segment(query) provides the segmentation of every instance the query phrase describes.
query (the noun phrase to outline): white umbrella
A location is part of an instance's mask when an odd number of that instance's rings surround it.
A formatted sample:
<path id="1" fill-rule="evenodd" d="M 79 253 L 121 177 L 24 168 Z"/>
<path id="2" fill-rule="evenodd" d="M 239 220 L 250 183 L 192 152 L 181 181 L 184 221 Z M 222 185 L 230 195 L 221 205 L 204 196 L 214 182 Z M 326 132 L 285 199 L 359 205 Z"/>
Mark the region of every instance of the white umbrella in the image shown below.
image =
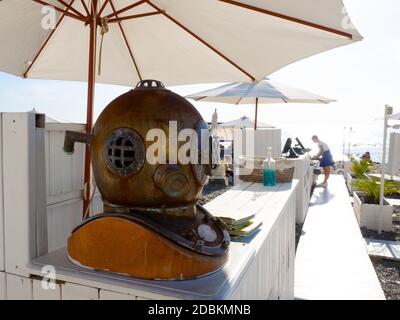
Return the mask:
<path id="1" fill-rule="evenodd" d="M 398 113 L 391 115 L 390 117 L 389 115 L 389 120 L 400 120 L 400 113 Z"/>
<path id="2" fill-rule="evenodd" d="M 308 0 L 246 0 L 240 1 L 221 0 L 1 0 L 0 5 L 0 70 L 26 78 L 88 81 L 87 122 L 87 131 L 91 132 L 93 119 L 94 82 L 134 86 L 140 79 L 158 78 L 168 85 L 208 82 L 251 81 L 258 80 L 291 63 L 312 55 L 361 40 L 361 36 L 352 26 L 341 0 L 312 1 Z M 90 179 L 90 152 L 86 148 L 85 183 Z M 51 11 L 49 5 L 53 6 L 56 13 L 53 26 Z M 101 67 L 101 74 L 96 75 L 96 69 Z"/>
<path id="3" fill-rule="evenodd" d="M 258 104 L 264 104 L 278 103 L 310 103 L 327 104 L 335 101 L 335 100 L 327 98 L 299 89 L 283 85 L 268 79 L 255 82 L 237 83 L 232 83 L 215 88 L 210 90 L 204 91 L 186 96 L 186 98 L 195 100 L 196 101 L 211 102 L 235 104 L 255 104 L 255 115 L 254 128 L 257 129 Z"/>
<path id="4" fill-rule="evenodd" d="M 234 140 L 234 134 L 235 130 L 239 129 L 254 128 L 255 124 L 254 120 L 246 116 L 242 116 L 244 117 L 219 124 L 218 129 L 218 135 L 221 139 L 226 140 Z M 258 128 L 267 129 L 275 128 L 275 127 L 269 124 L 258 122 Z"/>
<path id="5" fill-rule="evenodd" d="M 98 58 L 102 41 L 90 41 L 91 25 L 98 32 L 93 35 L 100 39 L 104 31 L 101 75 L 97 75 L 97 82 L 132 86 L 142 79 L 160 79 L 167 85 L 258 80 L 287 65 L 303 58 L 360 40 L 361 36 L 347 21 L 347 14 L 341 0 L 312 1 L 308 0 L 245 0 L 241 1 L 219 0 L 26 0 L 1 0 L 0 5 L 0 42 L 2 46 L 0 53 L 0 70 L 23 77 L 32 78 L 88 81 L 89 43 L 94 43 Z M 46 11 L 42 11 L 45 4 L 55 5 L 57 15 L 55 29 L 46 29 Z"/>
<path id="6" fill-rule="evenodd" d="M 241 117 L 241 118 L 226 122 L 220 124 L 220 127 L 227 127 L 244 129 L 245 128 L 254 128 L 255 122 L 254 120 L 246 116 Z M 275 128 L 275 127 L 269 124 L 258 122 L 257 127 L 260 128 Z"/>

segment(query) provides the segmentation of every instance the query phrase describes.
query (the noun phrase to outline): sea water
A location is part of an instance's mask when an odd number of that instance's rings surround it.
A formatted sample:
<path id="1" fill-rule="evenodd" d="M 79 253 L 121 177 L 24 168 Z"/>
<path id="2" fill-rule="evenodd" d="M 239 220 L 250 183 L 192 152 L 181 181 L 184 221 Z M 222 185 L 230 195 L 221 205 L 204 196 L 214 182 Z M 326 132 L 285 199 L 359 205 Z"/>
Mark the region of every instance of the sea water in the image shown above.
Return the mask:
<path id="1" fill-rule="evenodd" d="M 291 124 L 287 125 L 281 125 L 282 131 L 282 146 L 288 137 L 299 137 L 304 146 L 312 149 L 312 154 L 316 154 L 318 150 L 317 146 L 311 141 L 311 136 L 317 134 L 321 140 L 327 143 L 330 148 L 335 161 L 339 161 L 345 159 L 349 151 L 352 156 L 360 156 L 366 152 L 370 152 L 373 161 L 380 162 L 382 159 L 382 146 L 383 134 L 382 121 L 378 121 L 370 124 L 356 124 L 352 126 L 347 126 L 338 124 L 330 125 L 295 125 Z M 293 139 L 294 144 L 297 143 Z"/>

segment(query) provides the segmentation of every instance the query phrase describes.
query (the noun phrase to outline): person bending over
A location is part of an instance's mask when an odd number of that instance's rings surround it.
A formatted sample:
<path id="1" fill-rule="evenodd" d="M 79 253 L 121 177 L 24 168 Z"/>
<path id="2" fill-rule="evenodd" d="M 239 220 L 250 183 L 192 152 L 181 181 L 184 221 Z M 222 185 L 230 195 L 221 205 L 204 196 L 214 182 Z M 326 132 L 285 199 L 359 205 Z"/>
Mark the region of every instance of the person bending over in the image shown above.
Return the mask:
<path id="1" fill-rule="evenodd" d="M 336 163 L 334 163 L 332 155 L 330 149 L 327 144 L 320 140 L 317 135 L 312 136 L 312 141 L 318 145 L 319 151 L 316 155 L 312 157 L 312 160 L 318 160 L 320 161 L 320 165 L 323 169 L 324 175 L 324 181 L 316 186 L 316 187 L 320 187 L 325 188 L 328 186 L 328 180 L 330 175 L 331 169 L 331 168 Z"/>

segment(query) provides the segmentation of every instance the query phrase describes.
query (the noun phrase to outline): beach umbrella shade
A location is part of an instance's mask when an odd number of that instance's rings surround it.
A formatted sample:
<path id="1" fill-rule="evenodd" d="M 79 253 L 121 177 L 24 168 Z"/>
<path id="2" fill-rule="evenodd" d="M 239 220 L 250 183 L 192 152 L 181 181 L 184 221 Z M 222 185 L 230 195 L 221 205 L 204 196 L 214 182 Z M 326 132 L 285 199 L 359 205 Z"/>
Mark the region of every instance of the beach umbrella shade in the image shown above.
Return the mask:
<path id="1" fill-rule="evenodd" d="M 218 130 L 218 135 L 222 138 L 220 139 L 229 140 L 234 140 L 234 134 L 235 130 L 239 129 L 254 128 L 255 124 L 255 120 L 248 117 L 246 116 L 241 117 L 241 118 L 222 123 L 219 125 Z M 256 127 L 263 129 L 272 129 L 277 127 L 275 127 L 266 123 L 258 122 Z"/>
<path id="2" fill-rule="evenodd" d="M 142 79 L 158 79 L 169 85 L 196 83 L 258 80 L 291 63 L 318 53 L 358 41 L 362 38 L 352 26 L 341 0 L 312 1 L 308 0 L 246 0 L 240 1 L 224 0 L 27 0 L 1 0 L 0 5 L 0 70 L 26 78 L 83 81 L 88 82 L 86 131 L 91 132 L 93 120 L 94 82 L 132 86 Z M 90 152 L 86 148 L 85 182 L 90 181 Z"/>
<path id="3" fill-rule="evenodd" d="M 327 98 L 299 89 L 287 86 L 268 79 L 254 82 L 236 83 L 232 83 L 215 88 L 186 96 L 186 98 L 196 100 L 194 101 L 212 102 L 233 104 L 237 105 L 242 104 L 255 104 L 255 114 L 254 129 L 257 129 L 258 108 L 258 104 L 286 103 L 308 103 L 327 104 L 335 101 L 335 100 Z"/>
<path id="4" fill-rule="evenodd" d="M 248 128 L 254 128 L 255 122 L 255 120 L 250 118 L 246 116 L 243 116 L 243 117 L 220 124 L 221 127 L 237 128 L 241 129 Z M 275 127 L 271 125 L 266 123 L 258 122 L 257 127 L 260 128 L 275 128 Z"/>
<path id="5" fill-rule="evenodd" d="M 400 113 L 397 113 L 392 115 L 389 117 L 389 120 L 400 120 Z"/>

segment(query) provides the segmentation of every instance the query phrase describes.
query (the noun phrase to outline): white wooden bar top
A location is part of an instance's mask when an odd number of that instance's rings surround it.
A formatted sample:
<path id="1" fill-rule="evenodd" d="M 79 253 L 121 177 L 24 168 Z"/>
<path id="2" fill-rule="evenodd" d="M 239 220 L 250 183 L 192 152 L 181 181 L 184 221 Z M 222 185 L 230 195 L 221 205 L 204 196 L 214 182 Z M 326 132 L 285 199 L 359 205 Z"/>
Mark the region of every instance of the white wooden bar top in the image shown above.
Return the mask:
<path id="1" fill-rule="evenodd" d="M 339 176 L 332 176 L 329 180 L 329 185 L 327 189 L 319 188 L 315 189 L 311 204 L 305 222 L 296 255 L 295 272 L 295 298 L 309 300 L 363 300 L 386 299 L 366 249 L 348 194 L 343 177 Z"/>
<path id="2" fill-rule="evenodd" d="M 145 298 L 154 299 L 229 299 L 250 267 L 255 257 L 290 200 L 294 202 L 295 192 L 299 181 L 295 180 L 288 184 L 281 184 L 271 188 L 267 188 L 260 184 L 242 183 L 210 202 L 205 207 L 214 215 L 240 212 L 253 214 L 258 214 L 256 217 L 262 220 L 263 224 L 256 233 L 240 241 L 231 243 L 228 262 L 223 269 L 211 275 L 194 280 L 184 281 L 152 281 L 136 279 L 118 275 L 110 274 L 89 270 L 73 265 L 68 259 L 64 248 L 34 259 L 29 267 L 31 274 L 41 276 L 41 268 L 45 265 L 53 265 L 56 269 L 58 280 L 64 281 L 96 288 L 134 295 Z M 288 239 L 294 238 L 294 230 L 289 230 Z M 280 255 L 287 255 L 289 252 L 284 252 Z M 266 273 L 272 271 L 260 270 Z M 293 222 L 294 220 L 294 207 L 293 209 Z"/>

